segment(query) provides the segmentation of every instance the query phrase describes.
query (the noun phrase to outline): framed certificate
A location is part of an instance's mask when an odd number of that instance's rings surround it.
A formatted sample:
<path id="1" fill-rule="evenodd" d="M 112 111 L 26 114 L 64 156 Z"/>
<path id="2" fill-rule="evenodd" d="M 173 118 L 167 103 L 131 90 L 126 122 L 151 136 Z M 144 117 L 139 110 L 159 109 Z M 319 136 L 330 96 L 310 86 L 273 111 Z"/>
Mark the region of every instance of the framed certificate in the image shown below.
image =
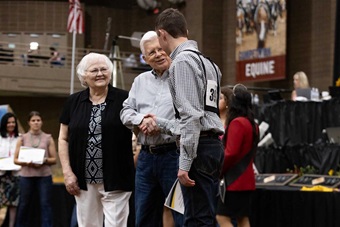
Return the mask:
<path id="1" fill-rule="evenodd" d="M 311 174 L 306 174 L 304 175 L 303 175 L 296 180 L 290 183 L 289 186 L 294 186 L 301 187 L 306 186 L 311 187 L 317 185 L 325 186 L 326 187 L 335 188 L 339 186 L 340 184 L 340 177 L 338 176 L 319 175 Z"/>
<path id="2" fill-rule="evenodd" d="M 45 149 L 36 148 L 28 147 L 21 146 L 19 152 L 18 161 L 28 163 L 43 164 L 45 155 Z"/>
<path id="3" fill-rule="evenodd" d="M 283 186 L 287 184 L 299 176 L 296 174 L 277 174 L 271 173 L 273 174 L 260 174 L 255 176 L 256 184 L 257 187 L 266 186 Z"/>

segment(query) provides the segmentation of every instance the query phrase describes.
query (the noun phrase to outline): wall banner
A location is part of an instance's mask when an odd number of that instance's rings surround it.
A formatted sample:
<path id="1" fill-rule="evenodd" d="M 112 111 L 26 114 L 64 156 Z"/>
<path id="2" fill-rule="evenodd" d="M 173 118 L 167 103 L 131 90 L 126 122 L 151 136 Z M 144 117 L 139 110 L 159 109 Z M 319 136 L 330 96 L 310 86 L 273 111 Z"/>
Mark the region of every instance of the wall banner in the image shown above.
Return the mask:
<path id="1" fill-rule="evenodd" d="M 286 41 L 287 19 L 286 0 L 236 0 L 236 17 L 237 21 L 236 26 L 236 78 L 237 82 L 242 82 L 253 81 L 251 82 L 278 80 L 286 78 Z"/>

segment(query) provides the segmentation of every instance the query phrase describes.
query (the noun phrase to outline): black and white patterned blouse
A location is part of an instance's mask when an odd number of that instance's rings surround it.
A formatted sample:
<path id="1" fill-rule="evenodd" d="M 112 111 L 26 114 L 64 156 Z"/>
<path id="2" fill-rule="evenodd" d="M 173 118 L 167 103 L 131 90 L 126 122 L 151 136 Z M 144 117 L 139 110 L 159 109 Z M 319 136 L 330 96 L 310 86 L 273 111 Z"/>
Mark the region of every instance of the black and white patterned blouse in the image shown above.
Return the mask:
<path id="1" fill-rule="evenodd" d="M 85 175 L 86 183 L 91 184 L 103 183 L 102 152 L 101 141 L 102 143 L 102 137 L 101 118 L 102 112 L 105 108 L 106 104 L 104 101 L 104 103 L 92 106 L 91 116 L 89 124 L 88 139 L 86 151 L 85 162 Z"/>

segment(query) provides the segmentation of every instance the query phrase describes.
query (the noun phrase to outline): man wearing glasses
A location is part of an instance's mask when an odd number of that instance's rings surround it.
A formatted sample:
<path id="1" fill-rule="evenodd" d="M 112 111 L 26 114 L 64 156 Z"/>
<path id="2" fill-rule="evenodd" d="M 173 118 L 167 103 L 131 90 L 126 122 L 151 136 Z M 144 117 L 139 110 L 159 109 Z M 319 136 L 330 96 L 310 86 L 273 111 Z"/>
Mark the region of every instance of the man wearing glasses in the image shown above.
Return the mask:
<path id="1" fill-rule="evenodd" d="M 159 44 L 156 32 L 150 30 L 141 38 L 140 45 L 144 61 L 154 69 L 143 73 L 136 77 L 132 85 L 128 98 L 124 101 L 121 113 L 121 119 L 124 125 L 133 130 L 142 146 L 138 157 L 136 166 L 135 189 L 136 227 L 154 227 L 171 226 L 171 222 L 175 221 L 175 226 L 182 226 L 182 215 L 174 211 L 172 213 L 173 219 L 169 209 L 164 207 L 165 199 L 174 183 L 177 178 L 178 162 L 179 155 L 174 136 L 168 135 L 161 133 L 154 120 L 147 116 L 152 115 L 170 120 L 174 120 L 175 116 L 168 84 L 168 75 L 165 73 L 170 64 L 170 59 L 162 49 Z M 162 225 L 163 207 L 166 219 Z"/>

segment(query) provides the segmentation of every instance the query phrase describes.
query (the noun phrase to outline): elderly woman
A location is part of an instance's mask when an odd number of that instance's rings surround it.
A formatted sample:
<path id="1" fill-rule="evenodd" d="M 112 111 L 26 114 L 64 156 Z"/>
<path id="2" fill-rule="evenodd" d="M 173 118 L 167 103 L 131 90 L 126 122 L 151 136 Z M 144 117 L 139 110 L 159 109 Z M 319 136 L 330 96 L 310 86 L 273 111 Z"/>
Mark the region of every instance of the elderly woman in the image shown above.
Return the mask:
<path id="1" fill-rule="evenodd" d="M 129 212 L 129 200 L 134 186 L 134 168 L 131 138 L 133 133 L 120 122 L 120 113 L 123 101 L 128 97 L 128 92 L 110 86 L 110 81 L 113 69 L 113 64 L 107 56 L 96 53 L 90 53 L 83 57 L 77 67 L 77 73 L 82 86 L 87 88 L 70 96 L 66 102 L 60 118 L 59 147 L 59 154 L 66 188 L 69 193 L 74 196 L 77 204 L 77 218 L 79 226 L 103 226 L 103 217 L 105 216 L 105 226 L 126 226 Z"/>

